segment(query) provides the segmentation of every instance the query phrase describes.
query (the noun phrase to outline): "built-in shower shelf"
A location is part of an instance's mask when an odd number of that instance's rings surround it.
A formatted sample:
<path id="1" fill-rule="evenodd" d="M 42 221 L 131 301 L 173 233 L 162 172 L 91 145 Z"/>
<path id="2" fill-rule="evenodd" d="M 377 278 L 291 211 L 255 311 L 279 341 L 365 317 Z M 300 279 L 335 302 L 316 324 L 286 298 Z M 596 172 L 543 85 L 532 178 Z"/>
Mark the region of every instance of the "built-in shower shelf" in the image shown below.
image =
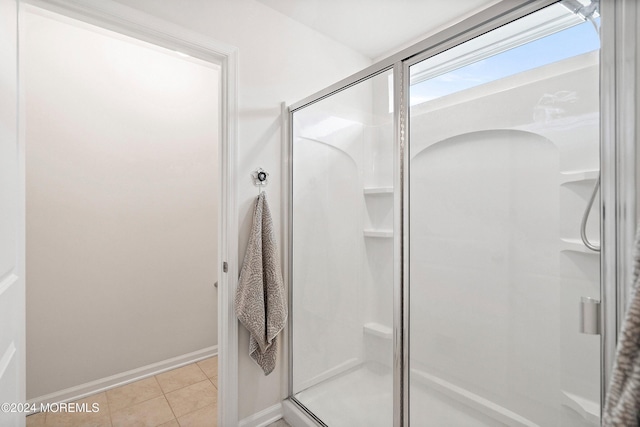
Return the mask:
<path id="1" fill-rule="evenodd" d="M 387 339 L 392 339 L 393 335 L 393 331 L 392 328 L 375 322 L 372 322 L 364 324 L 363 329 L 364 333 L 370 335 L 376 336 L 380 338 Z"/>
<path id="2" fill-rule="evenodd" d="M 598 252 L 588 249 L 580 239 L 576 239 L 562 238 L 560 248 L 561 251 L 569 251 L 578 252 L 597 255 Z M 597 242 L 591 242 L 597 246 L 601 243 Z"/>
<path id="3" fill-rule="evenodd" d="M 390 186 L 388 187 L 365 187 L 364 190 L 364 194 L 367 195 L 374 195 L 393 194 L 394 189 Z"/>
<path id="4" fill-rule="evenodd" d="M 393 230 L 389 230 L 369 229 L 365 229 L 363 233 L 365 237 L 380 238 L 392 238 L 393 236 Z"/>
<path id="5" fill-rule="evenodd" d="M 599 170 L 576 170 L 574 171 L 560 172 L 560 183 L 562 184 L 566 183 L 596 180 L 598 178 Z"/>

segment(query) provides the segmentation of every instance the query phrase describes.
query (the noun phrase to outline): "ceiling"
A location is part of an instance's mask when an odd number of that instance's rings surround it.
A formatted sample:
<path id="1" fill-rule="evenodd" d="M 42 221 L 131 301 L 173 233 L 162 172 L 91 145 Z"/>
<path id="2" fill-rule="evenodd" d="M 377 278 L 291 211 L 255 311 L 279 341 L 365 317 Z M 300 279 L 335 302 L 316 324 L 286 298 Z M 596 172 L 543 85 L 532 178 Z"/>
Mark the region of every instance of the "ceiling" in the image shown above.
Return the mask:
<path id="1" fill-rule="evenodd" d="M 405 47 L 441 29 L 451 25 L 491 5 L 499 2 L 499 0 L 256 0 L 261 3 L 280 12 L 301 23 L 373 59 L 381 58 L 401 47 Z"/>

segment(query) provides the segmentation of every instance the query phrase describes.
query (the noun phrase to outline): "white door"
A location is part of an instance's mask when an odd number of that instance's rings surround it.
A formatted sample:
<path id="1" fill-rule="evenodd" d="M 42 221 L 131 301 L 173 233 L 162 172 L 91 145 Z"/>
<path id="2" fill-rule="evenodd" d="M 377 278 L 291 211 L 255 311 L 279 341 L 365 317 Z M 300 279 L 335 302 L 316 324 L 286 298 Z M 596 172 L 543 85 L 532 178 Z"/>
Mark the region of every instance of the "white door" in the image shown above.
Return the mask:
<path id="1" fill-rule="evenodd" d="M 19 407 L 8 407 L 4 403 L 17 404 L 25 401 L 25 287 L 24 264 L 24 196 L 22 156 L 19 151 L 17 129 L 17 0 L 0 0 L 0 406 L 0 426 L 22 426 L 26 423 L 24 413 L 10 411 Z"/>

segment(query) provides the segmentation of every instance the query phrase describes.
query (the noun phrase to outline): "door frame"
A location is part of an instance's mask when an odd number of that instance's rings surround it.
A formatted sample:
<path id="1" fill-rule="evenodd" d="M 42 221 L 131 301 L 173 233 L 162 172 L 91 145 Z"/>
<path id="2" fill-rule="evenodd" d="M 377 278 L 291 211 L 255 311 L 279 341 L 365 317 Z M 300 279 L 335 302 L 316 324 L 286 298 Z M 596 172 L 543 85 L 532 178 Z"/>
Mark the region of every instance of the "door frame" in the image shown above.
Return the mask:
<path id="1" fill-rule="evenodd" d="M 0 178 L 0 235 L 0 323 L 0 393 L 0 424 L 14 426 L 24 426 L 24 414 L 11 410 L 11 403 L 20 405 L 26 398 L 25 317 L 25 224 L 24 220 L 25 192 L 23 176 L 24 164 L 18 133 L 18 52 L 17 48 L 18 26 L 18 0 L 0 0 L 0 73 L 2 97 L 0 101 L 0 149 L 1 153 Z"/>
<path id="2" fill-rule="evenodd" d="M 229 426 L 238 425 L 238 325 L 234 310 L 234 297 L 238 279 L 237 275 L 226 273 L 238 271 L 238 226 L 236 182 L 237 170 L 238 49 L 198 33 L 121 4 L 106 0 L 90 5 L 82 4 L 68 0 L 19 0 L 20 5 L 31 5 L 162 47 L 181 52 L 220 66 L 220 81 L 219 178 L 218 267 L 218 425 Z M 22 116 L 19 123 L 25 123 Z M 24 183 L 24 169 L 21 178 Z"/>

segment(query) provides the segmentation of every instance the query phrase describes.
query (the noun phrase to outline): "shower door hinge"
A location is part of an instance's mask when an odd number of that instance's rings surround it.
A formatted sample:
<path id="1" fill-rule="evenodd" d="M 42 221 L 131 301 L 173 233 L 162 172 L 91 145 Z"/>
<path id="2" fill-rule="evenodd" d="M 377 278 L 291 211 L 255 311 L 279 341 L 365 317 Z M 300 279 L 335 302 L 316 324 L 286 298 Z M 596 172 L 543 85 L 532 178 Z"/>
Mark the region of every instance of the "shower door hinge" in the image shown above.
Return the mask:
<path id="1" fill-rule="evenodd" d="M 600 301 L 592 298 L 582 297 L 580 304 L 580 333 L 586 334 L 599 335 L 600 333 Z"/>
<path id="2" fill-rule="evenodd" d="M 223 272 L 226 272 L 224 273 L 228 272 L 228 266 L 227 262 L 223 262 Z"/>

